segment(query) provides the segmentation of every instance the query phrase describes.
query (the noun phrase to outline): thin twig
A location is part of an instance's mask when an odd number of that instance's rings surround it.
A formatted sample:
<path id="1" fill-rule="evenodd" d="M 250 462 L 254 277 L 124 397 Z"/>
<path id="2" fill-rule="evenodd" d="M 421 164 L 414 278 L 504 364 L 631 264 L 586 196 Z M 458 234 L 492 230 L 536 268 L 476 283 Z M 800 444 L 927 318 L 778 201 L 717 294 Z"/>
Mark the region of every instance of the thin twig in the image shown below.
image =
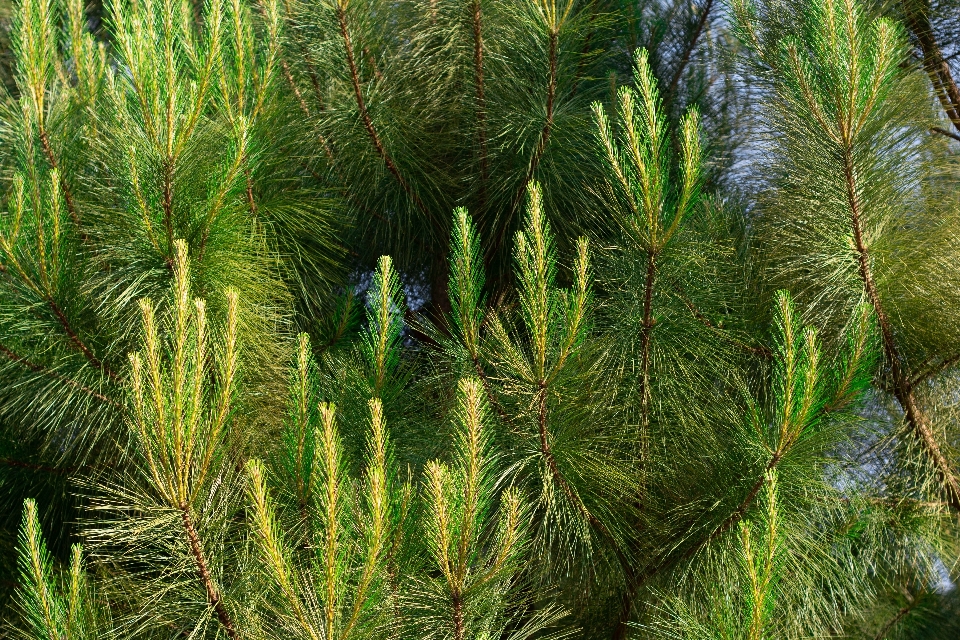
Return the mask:
<path id="1" fill-rule="evenodd" d="M 208 603 L 212 605 L 219 621 L 225 632 L 231 640 L 237 640 L 239 636 L 227 611 L 221 596 L 214 583 L 197 533 L 187 504 L 181 504 L 179 507 L 181 511 L 182 521 L 188 540 L 190 550 L 196 564 L 199 576 L 206 592 Z"/>
<path id="2" fill-rule="evenodd" d="M 343 40 L 352 83 L 356 101 L 364 126 L 377 153 L 386 167 L 401 187 L 426 217 L 430 217 L 425 205 L 403 176 L 386 150 L 375 128 L 364 98 L 360 82 L 359 72 L 357 67 L 352 43 L 348 27 L 346 12 L 343 4 L 338 2 L 336 12 L 341 36 Z"/>
<path id="3" fill-rule="evenodd" d="M 941 135 L 949 137 L 955 140 L 960 141 L 960 135 L 954 133 L 940 127 L 931 127 L 930 131 Z"/>
<path id="4" fill-rule="evenodd" d="M 706 25 L 714 0 L 707 0 L 699 16 L 693 33 L 684 51 L 676 70 L 669 83 L 665 92 L 666 98 L 672 102 L 676 90 L 680 80 L 689 63 L 701 35 Z"/>
<path id="5" fill-rule="evenodd" d="M 24 357 L 17 354 L 5 346 L 0 345 L 0 352 L 10 360 L 19 364 L 37 373 L 40 373 L 74 387 L 95 398 L 118 409 L 122 408 L 122 405 L 94 390 L 46 367 L 33 362 Z"/>

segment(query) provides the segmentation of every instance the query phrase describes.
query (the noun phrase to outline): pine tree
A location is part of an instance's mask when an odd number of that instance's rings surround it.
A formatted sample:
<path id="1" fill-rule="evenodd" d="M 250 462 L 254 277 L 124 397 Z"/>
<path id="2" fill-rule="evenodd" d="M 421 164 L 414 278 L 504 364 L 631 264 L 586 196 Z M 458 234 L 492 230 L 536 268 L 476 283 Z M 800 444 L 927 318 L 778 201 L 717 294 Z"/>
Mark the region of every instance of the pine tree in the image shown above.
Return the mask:
<path id="1" fill-rule="evenodd" d="M 79 0 L 20 0 L 3 6 L 0 69 L 0 504 L 0 625 L 22 638 L 436 639 L 549 638 L 951 638 L 957 635 L 960 493 L 956 391 L 960 360 L 956 83 L 952 1 L 773 0 L 634 2 L 603 0 L 282 0 L 118 0 L 86 6 Z"/>

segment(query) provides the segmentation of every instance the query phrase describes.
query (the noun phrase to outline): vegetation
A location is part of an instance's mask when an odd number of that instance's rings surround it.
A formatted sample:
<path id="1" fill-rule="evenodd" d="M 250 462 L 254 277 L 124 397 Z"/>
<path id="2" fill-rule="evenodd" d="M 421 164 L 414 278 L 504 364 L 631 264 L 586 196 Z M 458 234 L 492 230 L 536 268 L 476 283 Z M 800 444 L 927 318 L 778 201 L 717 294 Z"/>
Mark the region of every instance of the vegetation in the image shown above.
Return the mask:
<path id="1" fill-rule="evenodd" d="M 70 640 L 122 638 L 652 639 L 955 638 L 960 634 L 960 96 L 956 85 L 960 8 L 954 0 L 660 0 L 254 0 L 21 1 L 0 4 L 0 504 L 0 625 L 12 637 Z"/>

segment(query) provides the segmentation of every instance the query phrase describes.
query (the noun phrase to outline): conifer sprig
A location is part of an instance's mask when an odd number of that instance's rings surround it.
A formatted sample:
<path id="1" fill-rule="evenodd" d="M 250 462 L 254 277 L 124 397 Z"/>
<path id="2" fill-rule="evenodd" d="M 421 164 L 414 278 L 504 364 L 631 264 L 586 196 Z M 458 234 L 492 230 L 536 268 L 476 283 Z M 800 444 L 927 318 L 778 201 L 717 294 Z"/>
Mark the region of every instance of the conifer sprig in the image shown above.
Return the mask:
<path id="1" fill-rule="evenodd" d="M 130 355 L 131 403 L 129 422 L 133 433 L 136 477 L 126 488 L 122 479 L 110 479 L 105 492 L 90 487 L 105 519 L 91 530 L 96 552 L 121 563 L 138 562 L 138 549 L 153 548 L 157 554 L 149 559 L 160 573 L 172 571 L 195 587 L 184 594 L 187 609 L 174 613 L 178 619 L 192 611 L 210 611 L 228 638 L 240 638 L 236 612 L 224 593 L 224 563 L 218 554 L 219 540 L 232 510 L 231 485 L 236 483 L 231 450 L 236 444 L 231 429 L 239 366 L 238 339 L 238 302 L 236 294 L 228 292 L 227 316 L 222 326 L 208 327 L 205 301 L 191 298 L 191 275 L 186 241 L 175 241 L 174 281 L 169 306 L 159 318 L 151 300 L 142 300 L 143 350 Z M 152 513 L 149 526 L 139 525 L 136 512 Z M 148 619 L 158 612 L 145 610 L 138 613 Z M 217 342 L 213 350 L 209 345 L 211 332 Z M 203 625 L 204 614 L 191 623 Z M 149 608 L 156 605 L 147 601 L 137 605 Z M 201 602 L 192 599 L 199 590 Z"/>
<path id="2" fill-rule="evenodd" d="M 82 546 L 78 544 L 72 546 L 68 571 L 62 580 L 54 575 L 53 564 L 41 531 L 35 501 L 27 500 L 24 505 L 23 520 L 20 535 L 20 549 L 19 562 L 23 589 L 19 594 L 17 603 L 27 628 L 22 629 L 22 637 L 49 640 L 82 640 L 99 638 L 109 629 L 108 620 L 101 619 L 102 613 L 95 609 L 94 596 L 87 579 Z"/>
<path id="3" fill-rule="evenodd" d="M 317 452 L 319 466 L 315 504 L 318 522 L 312 545 L 306 547 L 308 556 L 295 563 L 296 552 L 287 546 L 284 535 L 278 527 L 275 508 L 268 493 L 263 465 L 256 461 L 248 463 L 248 493 L 255 515 L 254 530 L 260 554 L 266 564 L 269 583 L 280 593 L 281 601 L 273 611 L 281 618 L 284 632 L 307 638 L 364 637 L 396 627 L 400 621 L 390 619 L 388 564 L 395 524 L 394 519 L 397 495 L 394 491 L 388 441 L 380 401 L 370 400 L 371 430 L 363 483 L 355 487 L 348 476 L 335 422 L 335 409 L 329 405 L 320 406 L 321 422 Z"/>
<path id="4" fill-rule="evenodd" d="M 802 223 L 777 231 L 776 215 L 770 210 L 766 231 L 770 245 L 787 256 L 775 270 L 784 283 L 795 283 L 801 270 L 810 269 L 844 286 L 826 292 L 818 276 L 795 288 L 813 312 L 828 318 L 865 300 L 875 316 L 884 355 L 885 387 L 901 407 L 904 420 L 917 441 L 947 503 L 960 510 L 960 487 L 955 464 L 913 387 L 912 362 L 939 348 L 937 340 L 899 319 L 907 311 L 897 294 L 906 286 L 925 286 L 920 274 L 940 273 L 938 265 L 951 250 L 933 257 L 927 244 L 954 215 L 928 194 L 914 196 L 928 187 L 937 169 L 917 151 L 929 112 L 918 106 L 909 112 L 905 105 L 920 99 L 915 90 L 917 75 L 901 67 L 907 48 L 901 27 L 887 18 L 871 18 L 857 3 L 827 1 L 810 3 L 802 21 L 803 39 L 794 36 L 774 45 L 759 26 L 758 9 L 740 5 L 742 31 L 770 72 L 768 80 L 775 95 L 763 117 L 772 132 L 780 134 L 771 154 L 775 170 L 769 204 L 794 198 Z M 951 317 L 947 301 L 913 307 L 929 317 Z M 802 130 L 819 132 L 816 142 L 806 142 Z M 917 220 L 908 226 L 896 223 L 906 215 Z M 939 339 L 950 344 L 956 338 L 950 334 Z M 941 297 L 930 292 L 932 301 Z"/>

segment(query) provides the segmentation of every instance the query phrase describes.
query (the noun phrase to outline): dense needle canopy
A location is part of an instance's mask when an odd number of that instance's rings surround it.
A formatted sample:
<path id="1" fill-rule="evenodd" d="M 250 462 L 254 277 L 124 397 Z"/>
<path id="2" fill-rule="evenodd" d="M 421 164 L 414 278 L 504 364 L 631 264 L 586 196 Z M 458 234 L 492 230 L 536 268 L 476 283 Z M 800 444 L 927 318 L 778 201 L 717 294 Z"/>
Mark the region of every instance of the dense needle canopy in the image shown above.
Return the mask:
<path id="1" fill-rule="evenodd" d="M 0 0 L 0 635 L 30 639 L 162 638 L 491 640 L 496 639 L 935 639 L 960 637 L 960 57 L 956 0 L 107 0 Z"/>

